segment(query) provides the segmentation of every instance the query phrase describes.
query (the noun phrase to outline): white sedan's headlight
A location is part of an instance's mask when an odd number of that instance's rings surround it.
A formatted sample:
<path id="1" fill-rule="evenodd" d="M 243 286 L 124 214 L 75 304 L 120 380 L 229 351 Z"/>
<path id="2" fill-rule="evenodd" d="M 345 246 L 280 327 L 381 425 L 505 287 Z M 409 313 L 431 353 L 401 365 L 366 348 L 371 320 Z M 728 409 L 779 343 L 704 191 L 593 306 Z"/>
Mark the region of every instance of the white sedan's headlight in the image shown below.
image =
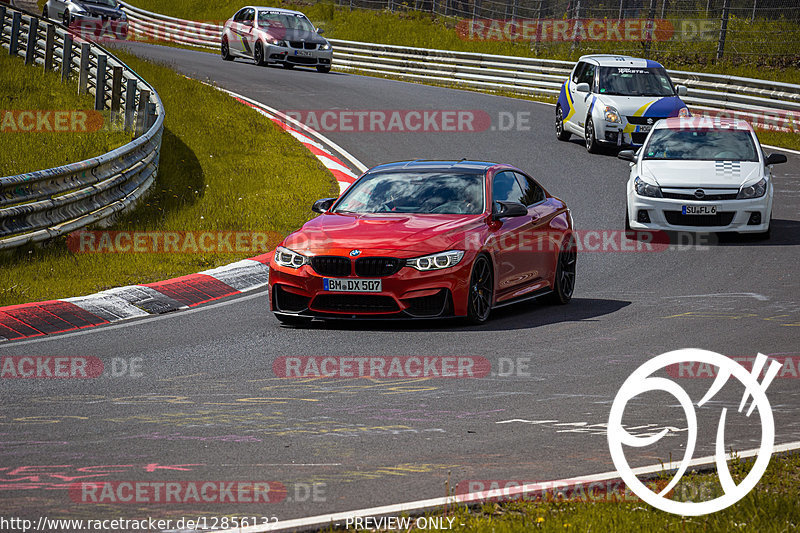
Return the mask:
<path id="1" fill-rule="evenodd" d="M 319 49 L 319 50 L 326 51 L 331 49 L 331 47 L 330 43 L 326 42 L 326 43 L 320 46 Z"/>
<path id="2" fill-rule="evenodd" d="M 420 271 L 438 270 L 452 267 L 458 264 L 464 256 L 464 251 L 456 250 L 452 250 L 406 260 L 406 266 L 414 268 Z"/>
<path id="3" fill-rule="evenodd" d="M 765 178 L 763 178 L 754 184 L 746 187 L 743 187 L 737 195 L 737 199 L 745 199 L 758 198 L 763 196 L 766 192 L 767 186 L 767 182 Z"/>
<path id="4" fill-rule="evenodd" d="M 287 248 L 282 247 L 278 247 L 275 252 L 274 260 L 280 266 L 297 269 L 309 263 L 309 259 L 305 256 L 302 255 Z"/>
<path id="5" fill-rule="evenodd" d="M 620 115 L 616 108 L 610 106 L 606 106 L 604 112 L 604 117 L 607 122 L 616 123 L 621 123 Z"/>
<path id="6" fill-rule="evenodd" d="M 638 177 L 636 177 L 634 181 L 634 187 L 637 194 L 641 196 L 659 198 L 663 197 L 659 186 L 651 184 L 645 181 Z"/>

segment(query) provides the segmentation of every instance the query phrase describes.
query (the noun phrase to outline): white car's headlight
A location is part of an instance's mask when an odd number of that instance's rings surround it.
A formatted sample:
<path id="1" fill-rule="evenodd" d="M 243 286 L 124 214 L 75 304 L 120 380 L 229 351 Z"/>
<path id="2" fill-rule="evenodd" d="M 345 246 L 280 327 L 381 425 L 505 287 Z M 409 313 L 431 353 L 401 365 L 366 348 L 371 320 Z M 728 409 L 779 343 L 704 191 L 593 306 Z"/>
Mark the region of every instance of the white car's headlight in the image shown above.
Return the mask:
<path id="1" fill-rule="evenodd" d="M 465 252 L 460 250 L 452 250 L 406 260 L 406 266 L 414 268 L 420 271 L 438 270 L 452 267 L 458 264 L 463 257 Z"/>
<path id="2" fill-rule="evenodd" d="M 764 177 L 756 183 L 752 185 L 742 188 L 737 195 L 737 199 L 747 199 L 763 197 L 766 192 L 767 186 L 767 181 Z"/>
<path id="3" fill-rule="evenodd" d="M 309 263 L 309 258 L 287 248 L 282 247 L 278 247 L 275 252 L 274 260 L 280 266 L 297 269 Z"/>
<path id="4" fill-rule="evenodd" d="M 678 116 L 681 117 L 688 118 L 686 117 L 691 117 L 691 113 L 687 107 L 684 107 L 679 110 Z"/>
<path id="5" fill-rule="evenodd" d="M 610 106 L 606 106 L 604 112 L 604 117 L 607 122 L 616 123 L 621 123 L 619 112 L 614 107 Z"/>
<path id="6" fill-rule="evenodd" d="M 637 194 L 641 196 L 659 198 L 663 197 L 659 186 L 651 184 L 645 181 L 638 177 L 636 177 L 634 181 L 634 187 Z"/>
<path id="7" fill-rule="evenodd" d="M 320 46 L 319 49 L 320 50 L 326 51 L 331 49 L 331 47 L 330 43 L 326 42 L 326 43 Z"/>

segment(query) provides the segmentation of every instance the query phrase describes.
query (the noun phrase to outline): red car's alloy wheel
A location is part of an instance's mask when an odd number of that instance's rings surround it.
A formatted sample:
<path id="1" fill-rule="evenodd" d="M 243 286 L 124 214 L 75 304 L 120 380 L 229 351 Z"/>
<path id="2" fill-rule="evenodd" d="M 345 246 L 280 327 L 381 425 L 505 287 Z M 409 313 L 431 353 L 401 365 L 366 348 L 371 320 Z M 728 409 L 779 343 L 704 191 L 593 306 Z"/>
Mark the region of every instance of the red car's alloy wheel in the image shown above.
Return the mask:
<path id="1" fill-rule="evenodd" d="M 493 276 L 491 264 L 485 255 L 479 255 L 474 262 L 470 282 L 468 309 L 468 320 L 474 323 L 481 323 L 486 321 L 490 314 L 493 297 Z"/>

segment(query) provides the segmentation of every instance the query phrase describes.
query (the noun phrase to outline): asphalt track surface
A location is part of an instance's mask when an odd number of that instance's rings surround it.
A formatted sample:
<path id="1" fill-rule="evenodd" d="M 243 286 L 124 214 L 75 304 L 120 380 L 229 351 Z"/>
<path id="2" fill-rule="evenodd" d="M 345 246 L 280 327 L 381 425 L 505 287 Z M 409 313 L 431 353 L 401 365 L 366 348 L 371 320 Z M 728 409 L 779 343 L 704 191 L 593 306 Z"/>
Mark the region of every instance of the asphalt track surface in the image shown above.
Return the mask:
<path id="1" fill-rule="evenodd" d="M 604 429 L 615 393 L 631 371 L 657 354 L 685 347 L 703 348 L 731 356 L 800 355 L 800 283 L 796 266 L 800 244 L 800 158 L 789 154 L 789 163 L 776 167 L 773 238 L 766 242 L 729 238 L 708 246 L 676 246 L 661 252 L 589 252 L 580 254 L 576 294 L 569 306 L 555 307 L 533 302 L 499 310 L 483 327 L 469 327 L 456 323 L 344 324 L 298 329 L 281 327 L 269 312 L 263 291 L 175 313 L 74 333 L 3 344 L 0 355 L 95 356 L 105 361 L 140 359 L 140 377 L 105 377 L 95 380 L 4 380 L 0 389 L 0 496 L 5 515 L 128 518 L 237 514 L 293 518 L 441 496 L 464 480 L 487 479 L 549 480 L 613 470 Z M 571 207 L 579 230 L 622 229 L 627 163 L 608 155 L 588 155 L 580 142 L 559 143 L 552 132 L 553 107 L 529 101 L 346 74 L 257 67 L 243 60 L 225 64 L 218 56 L 180 49 L 131 45 L 138 55 L 170 63 L 187 76 L 209 81 L 279 109 L 422 110 L 483 110 L 497 121 L 501 112 L 530 117 L 530 130 L 465 133 L 328 133 L 329 137 L 367 165 L 416 158 L 492 160 L 511 163 L 528 171 Z M 491 361 L 494 375 L 479 379 L 357 380 L 282 380 L 273 374 L 273 362 L 281 356 L 481 356 Z M 289 488 L 289 500 L 273 504 L 74 504 L 65 490 L 72 481 L 280 481 Z M 734 388 L 698 411 L 701 431 L 695 456 L 712 455 L 720 406 L 729 406 L 725 448 L 746 449 L 760 445 L 760 425 L 735 411 L 743 391 Z M 672 397 L 651 392 L 629 407 L 624 422 L 634 433 L 645 434 L 663 427 L 686 428 L 686 420 Z M 767 391 L 775 414 L 776 444 L 800 440 L 800 381 L 778 377 Z M 633 465 L 650 464 L 681 455 L 687 434 L 678 430 L 644 452 L 628 455 Z M 710 387 L 710 379 L 679 380 L 696 401 Z M 304 495 L 310 484 L 319 484 L 316 499 Z M 220 138 L 219 143 L 247 141 Z"/>

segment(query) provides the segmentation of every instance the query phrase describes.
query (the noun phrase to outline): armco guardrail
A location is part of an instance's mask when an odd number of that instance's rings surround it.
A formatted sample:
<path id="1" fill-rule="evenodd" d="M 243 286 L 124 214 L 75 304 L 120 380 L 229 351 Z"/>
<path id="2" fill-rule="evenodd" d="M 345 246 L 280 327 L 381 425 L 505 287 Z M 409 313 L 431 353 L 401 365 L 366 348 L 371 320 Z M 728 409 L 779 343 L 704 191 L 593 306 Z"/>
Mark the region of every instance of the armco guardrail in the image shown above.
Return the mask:
<path id="1" fill-rule="evenodd" d="M 556 96 L 575 63 L 564 61 L 418 48 L 330 39 L 334 47 L 334 68 L 393 76 L 413 80 L 448 83 L 485 90 L 497 90 L 529 95 Z M 684 99 L 694 112 L 714 114 L 726 112 L 773 129 L 793 129 L 800 132 L 800 85 L 716 74 L 668 70 L 674 82 L 686 85 L 690 92 Z M 219 47 L 222 28 L 216 24 L 194 22 L 150 12 L 125 4 L 125 9 L 128 14 L 132 33 L 138 37 L 175 42 L 215 49 Z"/>
<path id="2" fill-rule="evenodd" d="M 164 120 L 164 108 L 156 91 L 134 72 L 106 50 L 67 31 L 64 27 L 18 9 L 0 4 L 0 49 L 6 49 L 9 54 L 23 56 L 27 65 L 39 64 L 46 70 L 59 70 L 63 80 L 78 75 L 79 91 L 95 95 L 95 110 L 110 110 L 112 119 L 135 135 L 133 141 L 111 152 L 85 161 L 16 176 L 0 177 L 0 251 L 50 239 L 89 225 L 109 221 L 111 217 L 131 207 L 152 185 L 157 173 Z"/>

